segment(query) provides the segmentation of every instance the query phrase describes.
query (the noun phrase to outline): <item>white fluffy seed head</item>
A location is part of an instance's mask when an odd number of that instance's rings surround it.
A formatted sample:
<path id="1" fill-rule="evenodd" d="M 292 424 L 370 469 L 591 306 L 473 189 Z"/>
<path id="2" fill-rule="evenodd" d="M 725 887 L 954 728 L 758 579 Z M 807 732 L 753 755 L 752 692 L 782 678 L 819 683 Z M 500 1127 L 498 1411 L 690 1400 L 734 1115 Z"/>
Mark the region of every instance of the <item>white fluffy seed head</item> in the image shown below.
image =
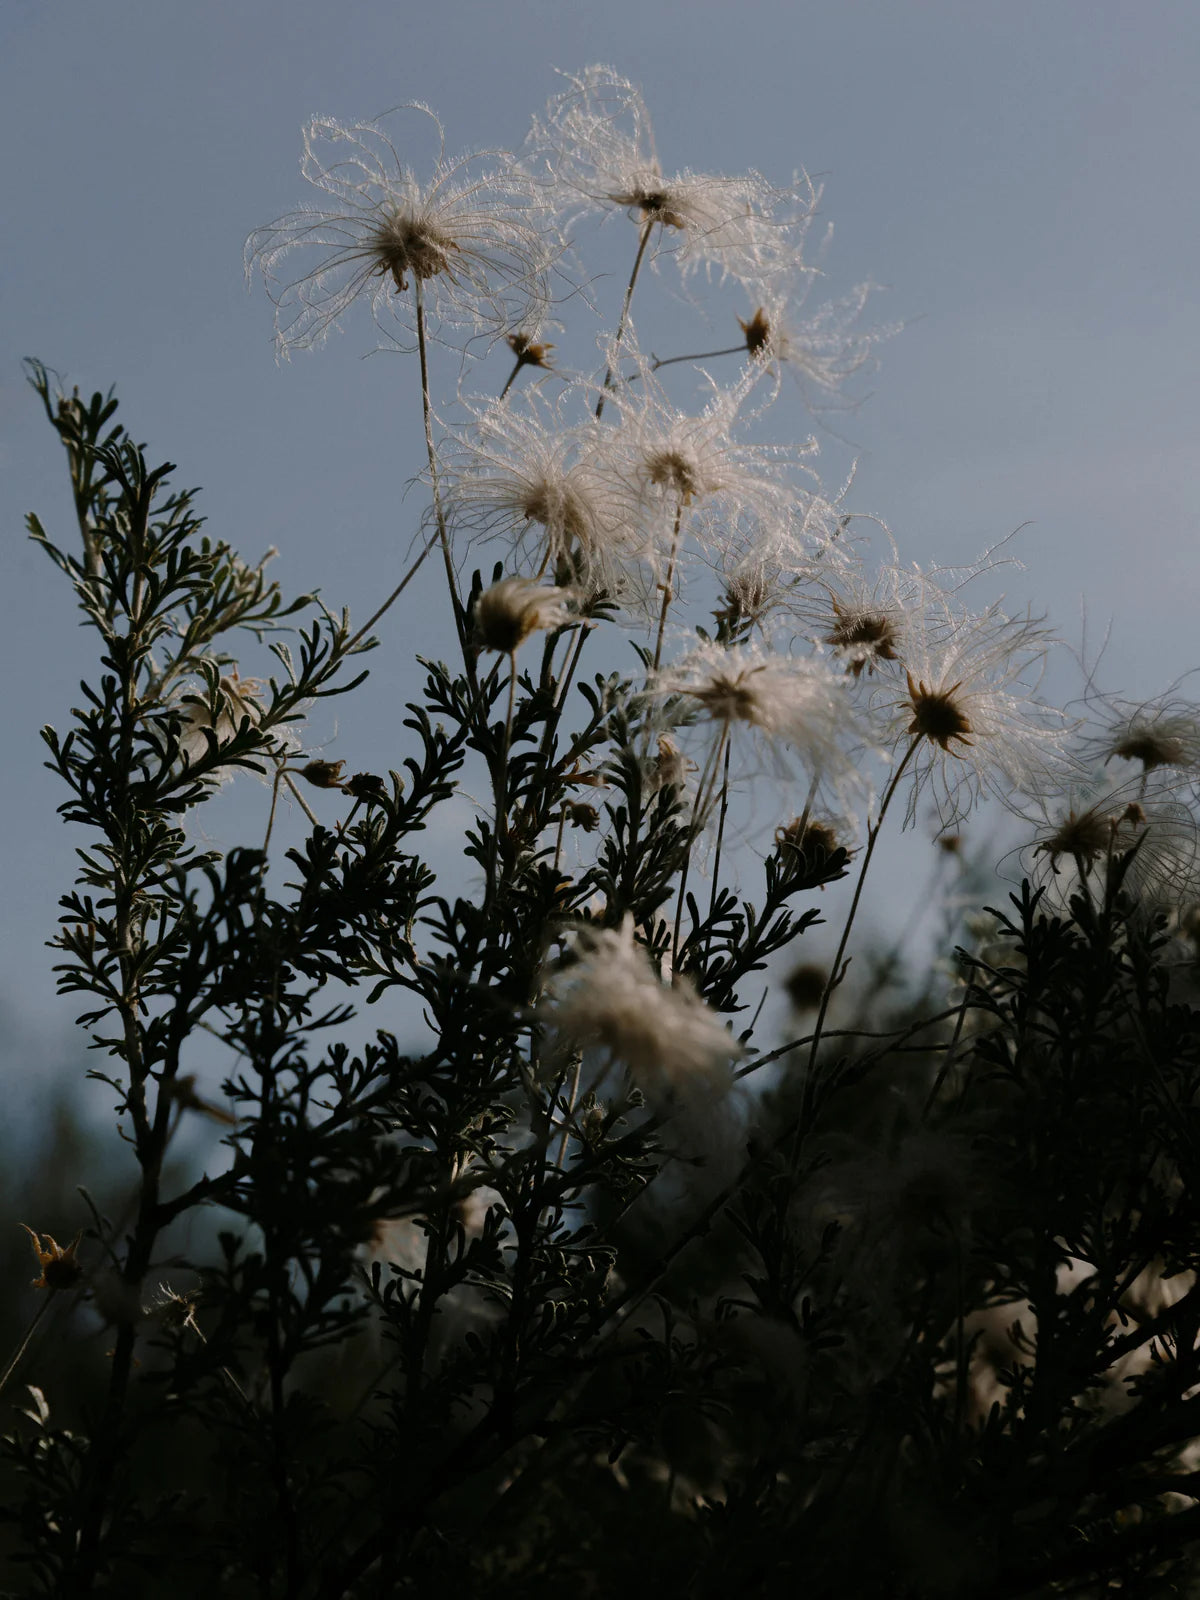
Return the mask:
<path id="1" fill-rule="evenodd" d="M 651 1093 L 725 1090 L 730 1085 L 729 1063 L 744 1053 L 718 1014 L 703 1001 L 684 978 L 672 986 L 659 981 L 644 946 L 636 940 L 632 917 L 627 916 L 619 929 L 583 928 L 576 935 L 577 960 L 551 980 L 541 1013 L 565 1048 L 582 1050 L 598 1045 L 627 1067 L 636 1083 Z"/>
<path id="2" fill-rule="evenodd" d="M 434 325 L 497 334 L 527 318 L 537 319 L 548 300 L 547 271 L 559 249 L 545 198 L 504 151 L 446 159 L 441 124 L 428 108 L 414 103 L 365 124 L 343 125 L 329 118 L 313 118 L 303 130 L 302 174 L 324 197 L 321 205 L 292 212 L 251 234 L 246 246 L 247 273 L 258 267 L 275 305 L 279 353 L 318 345 L 353 302 L 365 297 L 381 330 L 402 340 L 414 327 L 414 290 L 420 288 Z M 438 153 L 429 182 L 422 184 L 403 153 L 422 132 L 418 119 L 434 132 Z M 290 276 L 294 256 L 313 264 Z"/>

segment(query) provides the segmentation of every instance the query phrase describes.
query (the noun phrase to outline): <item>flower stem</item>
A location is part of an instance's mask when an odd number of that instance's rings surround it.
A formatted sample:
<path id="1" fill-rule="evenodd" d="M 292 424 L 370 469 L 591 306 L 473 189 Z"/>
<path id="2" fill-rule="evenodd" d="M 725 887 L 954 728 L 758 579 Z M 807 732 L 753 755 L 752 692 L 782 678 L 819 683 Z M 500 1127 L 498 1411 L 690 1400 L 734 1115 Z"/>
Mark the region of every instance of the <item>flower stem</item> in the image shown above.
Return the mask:
<path id="1" fill-rule="evenodd" d="M 431 483 L 432 499 L 438 537 L 440 541 L 458 636 L 465 660 L 467 649 L 464 612 L 459 596 L 451 555 L 446 520 L 441 498 L 437 458 L 433 434 L 433 422 L 429 378 L 423 282 L 414 274 L 415 317 L 420 367 L 423 420 Z"/>
<path id="2" fill-rule="evenodd" d="M 823 1027 L 832 994 L 840 979 L 843 959 L 859 906 L 867 872 L 889 807 L 900 782 L 924 735 L 917 734 L 911 741 L 885 791 L 878 815 L 868 829 L 867 841 L 848 914 L 822 995 L 812 1037 L 800 1113 L 796 1127 L 796 1143 L 802 1134 L 811 1104 L 811 1093 L 817 1055 L 823 1034 Z"/>
<path id="3" fill-rule="evenodd" d="M 498 401 L 504 400 L 512 387 L 522 367 L 526 363 L 518 357 L 498 397 Z"/>
<path id="4" fill-rule="evenodd" d="M 673 594 L 674 577 L 679 547 L 683 508 L 683 501 L 681 496 L 676 510 L 668 568 L 664 585 L 663 599 L 660 613 L 653 664 L 653 668 L 656 672 L 660 665 L 667 617 Z"/>
<path id="5" fill-rule="evenodd" d="M 0 1377 L 0 1391 L 3 1391 L 23 1357 L 42 1318 L 54 1300 L 55 1291 L 51 1290 L 42 1296 L 39 1306 L 32 1318 Z"/>
<path id="6" fill-rule="evenodd" d="M 616 358 L 625 333 L 632 297 L 649 242 L 654 223 L 651 219 L 642 225 L 638 249 L 625 292 L 622 309 L 614 342 L 612 359 Z M 602 416 L 607 393 L 614 385 L 614 372 L 611 360 L 606 369 L 601 393 L 597 400 L 595 415 L 597 420 Z"/>

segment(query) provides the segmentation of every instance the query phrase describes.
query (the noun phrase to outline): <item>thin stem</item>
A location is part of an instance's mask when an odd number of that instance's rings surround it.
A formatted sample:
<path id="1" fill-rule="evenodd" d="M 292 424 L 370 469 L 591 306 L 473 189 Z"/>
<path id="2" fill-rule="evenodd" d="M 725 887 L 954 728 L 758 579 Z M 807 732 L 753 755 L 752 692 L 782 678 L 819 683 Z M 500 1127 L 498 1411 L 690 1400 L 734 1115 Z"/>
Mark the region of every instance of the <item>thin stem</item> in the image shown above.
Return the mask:
<path id="1" fill-rule="evenodd" d="M 660 665 L 668 612 L 673 595 L 674 577 L 679 548 L 683 508 L 683 500 L 681 496 L 676 509 L 668 568 L 665 582 L 652 669 L 657 672 Z"/>
<path id="2" fill-rule="evenodd" d="M 436 530 L 423 547 L 419 556 L 394 590 L 368 620 L 351 638 L 343 648 L 343 654 L 348 655 L 398 599 L 417 572 L 440 537 L 440 530 Z"/>
<path id="3" fill-rule="evenodd" d="M 889 807 L 900 781 L 917 749 L 923 735 L 917 735 L 912 740 L 887 787 L 875 822 L 869 827 L 867 843 L 858 875 L 850 908 L 824 989 L 812 1037 L 804 1095 L 806 1105 L 824 1023 L 832 993 L 839 981 L 839 972 L 861 898 L 867 872 Z"/>
<path id="4" fill-rule="evenodd" d="M 517 677 L 516 649 L 509 653 L 510 673 L 504 734 L 495 786 L 495 812 L 492 833 L 488 875 L 487 900 L 491 901 L 496 891 L 499 838 L 502 826 L 507 830 L 507 788 L 509 757 L 515 708 Z"/>
<path id="5" fill-rule="evenodd" d="M 498 397 L 498 402 L 505 399 L 517 377 L 523 365 L 529 364 L 518 358 L 505 384 Z"/>
<path id="6" fill-rule="evenodd" d="M 616 358 L 625 333 L 632 297 L 654 225 L 653 220 L 647 220 L 642 226 L 637 252 L 626 289 L 613 347 L 612 359 Z M 602 415 L 608 391 L 614 386 L 614 371 L 610 360 L 606 370 L 601 393 L 596 403 L 595 416 L 598 421 Z"/>
<path id="7" fill-rule="evenodd" d="M 729 781 L 731 750 L 730 742 L 726 741 L 722 783 L 721 802 L 717 838 L 715 847 L 710 897 L 708 913 L 709 931 L 705 954 L 706 961 L 711 948 L 712 932 L 712 921 L 718 895 L 722 845 L 728 805 Z"/>
<path id="8" fill-rule="evenodd" d="M 577 1051 L 574 1055 L 574 1061 L 571 1084 L 568 1093 L 561 1140 L 557 1156 L 556 1165 L 561 1171 L 564 1167 L 571 1132 L 570 1119 L 575 1105 L 580 1083 L 582 1064 L 582 1053 Z"/>
<path id="9" fill-rule="evenodd" d="M 51 1290 L 42 1297 L 38 1307 L 0 1377 L 0 1392 L 4 1389 L 23 1357 L 42 1318 L 53 1301 L 56 1291 Z"/>
<path id="10" fill-rule="evenodd" d="M 707 760 L 698 785 L 689 826 L 688 845 L 681 872 L 672 942 L 672 981 L 675 976 L 675 966 L 679 956 L 681 924 L 693 845 L 711 799 L 717 771 L 726 748 L 729 733 L 728 725 L 723 723 L 720 739 Z"/>
<path id="11" fill-rule="evenodd" d="M 289 774 L 285 771 L 282 776 L 284 782 L 300 806 L 312 826 L 319 827 L 321 822 L 306 802 Z"/>
<path id="12" fill-rule="evenodd" d="M 429 379 L 423 284 L 421 279 L 414 274 L 415 319 L 418 342 L 422 396 L 423 421 L 430 474 L 433 507 L 454 613 L 456 628 L 465 659 L 467 653 L 464 615 L 452 562 L 446 521 L 441 496 L 436 451 L 433 434 L 433 421 Z"/>

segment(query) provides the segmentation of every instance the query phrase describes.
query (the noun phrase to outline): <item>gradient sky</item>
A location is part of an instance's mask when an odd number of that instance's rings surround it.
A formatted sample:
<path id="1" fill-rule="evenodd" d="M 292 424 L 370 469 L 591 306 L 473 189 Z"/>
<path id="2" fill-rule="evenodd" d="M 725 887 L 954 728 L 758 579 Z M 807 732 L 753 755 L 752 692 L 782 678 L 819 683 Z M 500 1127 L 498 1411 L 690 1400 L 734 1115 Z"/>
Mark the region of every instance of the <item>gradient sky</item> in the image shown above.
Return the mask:
<path id="1" fill-rule="evenodd" d="M 0 939 L 0 1012 L 9 1022 L 6 1055 L 58 1049 L 75 1006 L 54 998 L 46 938 L 78 844 L 53 816 L 58 783 L 39 768 L 41 723 L 64 724 L 92 654 L 58 574 L 21 536 L 23 513 L 36 507 L 52 530 L 69 528 L 63 460 L 19 373 L 19 357 L 34 353 L 89 390 L 116 383 L 131 431 L 180 467 L 178 482 L 202 484 L 211 529 L 252 555 L 277 545 L 276 576 L 363 616 L 394 578 L 422 506 L 403 498 L 418 427 L 411 376 L 399 357 L 360 358 L 373 342 L 366 319 L 319 351 L 276 365 L 266 296 L 245 291 L 241 251 L 247 231 L 300 202 L 299 127 L 315 111 L 353 122 L 415 97 L 441 112 L 450 149 L 517 141 L 556 84 L 553 70 L 604 60 L 643 85 L 666 164 L 787 177 L 799 165 L 824 181 L 823 211 L 838 227 L 828 271 L 835 294 L 865 277 L 887 286 L 876 315 L 908 325 L 885 349 L 871 399 L 841 427 L 860 458 L 854 505 L 886 518 L 908 559 L 965 561 L 1024 523 L 1009 597 L 1045 610 L 1078 647 L 1084 606 L 1092 651 L 1113 624 L 1099 680 L 1108 689 L 1149 696 L 1197 665 L 1200 285 L 1196 154 L 1200 147 L 1200 7 L 1096 0 L 746 2 L 613 0 L 586 10 L 540 0 L 523 3 L 252 0 L 5 0 L 0 16 L 0 118 L 4 150 L 0 430 L 3 560 L 5 911 Z M 360 709 L 314 730 L 356 767 L 397 761 L 397 703 L 414 690 L 411 651 L 430 645 L 419 615 L 405 617 Z M 264 796 L 245 780 L 234 804 L 256 829 Z"/>

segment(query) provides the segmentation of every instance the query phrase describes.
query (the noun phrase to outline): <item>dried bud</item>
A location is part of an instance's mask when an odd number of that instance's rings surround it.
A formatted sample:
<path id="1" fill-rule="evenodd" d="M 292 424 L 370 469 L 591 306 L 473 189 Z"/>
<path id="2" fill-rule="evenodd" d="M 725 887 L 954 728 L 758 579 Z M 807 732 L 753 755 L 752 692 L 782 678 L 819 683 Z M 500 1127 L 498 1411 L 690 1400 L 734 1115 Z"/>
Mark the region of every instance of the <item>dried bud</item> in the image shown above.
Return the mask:
<path id="1" fill-rule="evenodd" d="M 381 800 L 386 794 L 385 784 L 378 775 L 368 772 L 361 772 L 355 774 L 342 785 L 343 792 L 360 802 L 369 803 L 374 800 Z"/>
<path id="2" fill-rule="evenodd" d="M 345 760 L 329 761 L 316 759 L 309 762 L 301 769 L 299 775 L 316 788 L 329 789 L 342 787 L 342 774 L 345 764 Z"/>
<path id="3" fill-rule="evenodd" d="M 770 338 L 770 325 L 764 307 L 759 307 L 749 321 L 737 318 L 745 338 L 747 351 L 752 356 L 759 356 L 766 348 Z"/>
<path id="4" fill-rule="evenodd" d="M 658 738 L 658 752 L 651 777 L 651 787 L 653 791 L 669 786 L 682 790 L 686 784 L 689 772 L 694 769 L 695 764 L 686 757 L 676 742 L 666 734 Z"/>
<path id="5" fill-rule="evenodd" d="M 475 631 L 483 649 L 512 654 L 537 629 L 549 630 L 563 626 L 570 618 L 566 603 L 571 594 L 557 587 L 539 585 L 529 578 L 511 577 L 494 584 L 481 594 L 475 608 Z"/>
<path id="6" fill-rule="evenodd" d="M 962 839 L 960 834 L 943 834 L 938 836 L 936 843 L 939 850 L 948 855 L 960 855 L 962 850 Z"/>
<path id="7" fill-rule="evenodd" d="M 824 995 L 828 980 L 828 973 L 820 965 L 808 963 L 797 966 L 787 977 L 784 986 L 793 1007 L 799 1012 L 811 1011 L 818 1008 Z"/>
<path id="8" fill-rule="evenodd" d="M 168 1092 L 183 1109 L 200 1112 L 215 1121 L 227 1126 L 235 1126 L 237 1118 L 222 1108 L 205 1100 L 198 1095 L 195 1088 L 196 1078 L 195 1074 L 188 1074 L 177 1078 L 167 1086 Z"/>
<path id="9" fill-rule="evenodd" d="M 517 360 L 519 366 L 529 365 L 547 369 L 551 366 L 548 353 L 555 348 L 553 343 L 536 340 L 533 335 L 518 331 L 507 336 L 507 342 Z"/>
<path id="10" fill-rule="evenodd" d="M 600 822 L 598 809 L 587 803 L 568 800 L 563 804 L 563 814 L 567 823 L 588 833 L 594 832 Z"/>
<path id="11" fill-rule="evenodd" d="M 50 1234 L 38 1234 L 26 1225 L 21 1225 L 29 1235 L 40 1270 L 40 1276 L 32 1281 L 34 1287 L 57 1290 L 73 1287 L 83 1275 L 83 1268 L 77 1259 L 77 1251 L 81 1235 L 77 1235 L 70 1245 L 61 1248 Z"/>

